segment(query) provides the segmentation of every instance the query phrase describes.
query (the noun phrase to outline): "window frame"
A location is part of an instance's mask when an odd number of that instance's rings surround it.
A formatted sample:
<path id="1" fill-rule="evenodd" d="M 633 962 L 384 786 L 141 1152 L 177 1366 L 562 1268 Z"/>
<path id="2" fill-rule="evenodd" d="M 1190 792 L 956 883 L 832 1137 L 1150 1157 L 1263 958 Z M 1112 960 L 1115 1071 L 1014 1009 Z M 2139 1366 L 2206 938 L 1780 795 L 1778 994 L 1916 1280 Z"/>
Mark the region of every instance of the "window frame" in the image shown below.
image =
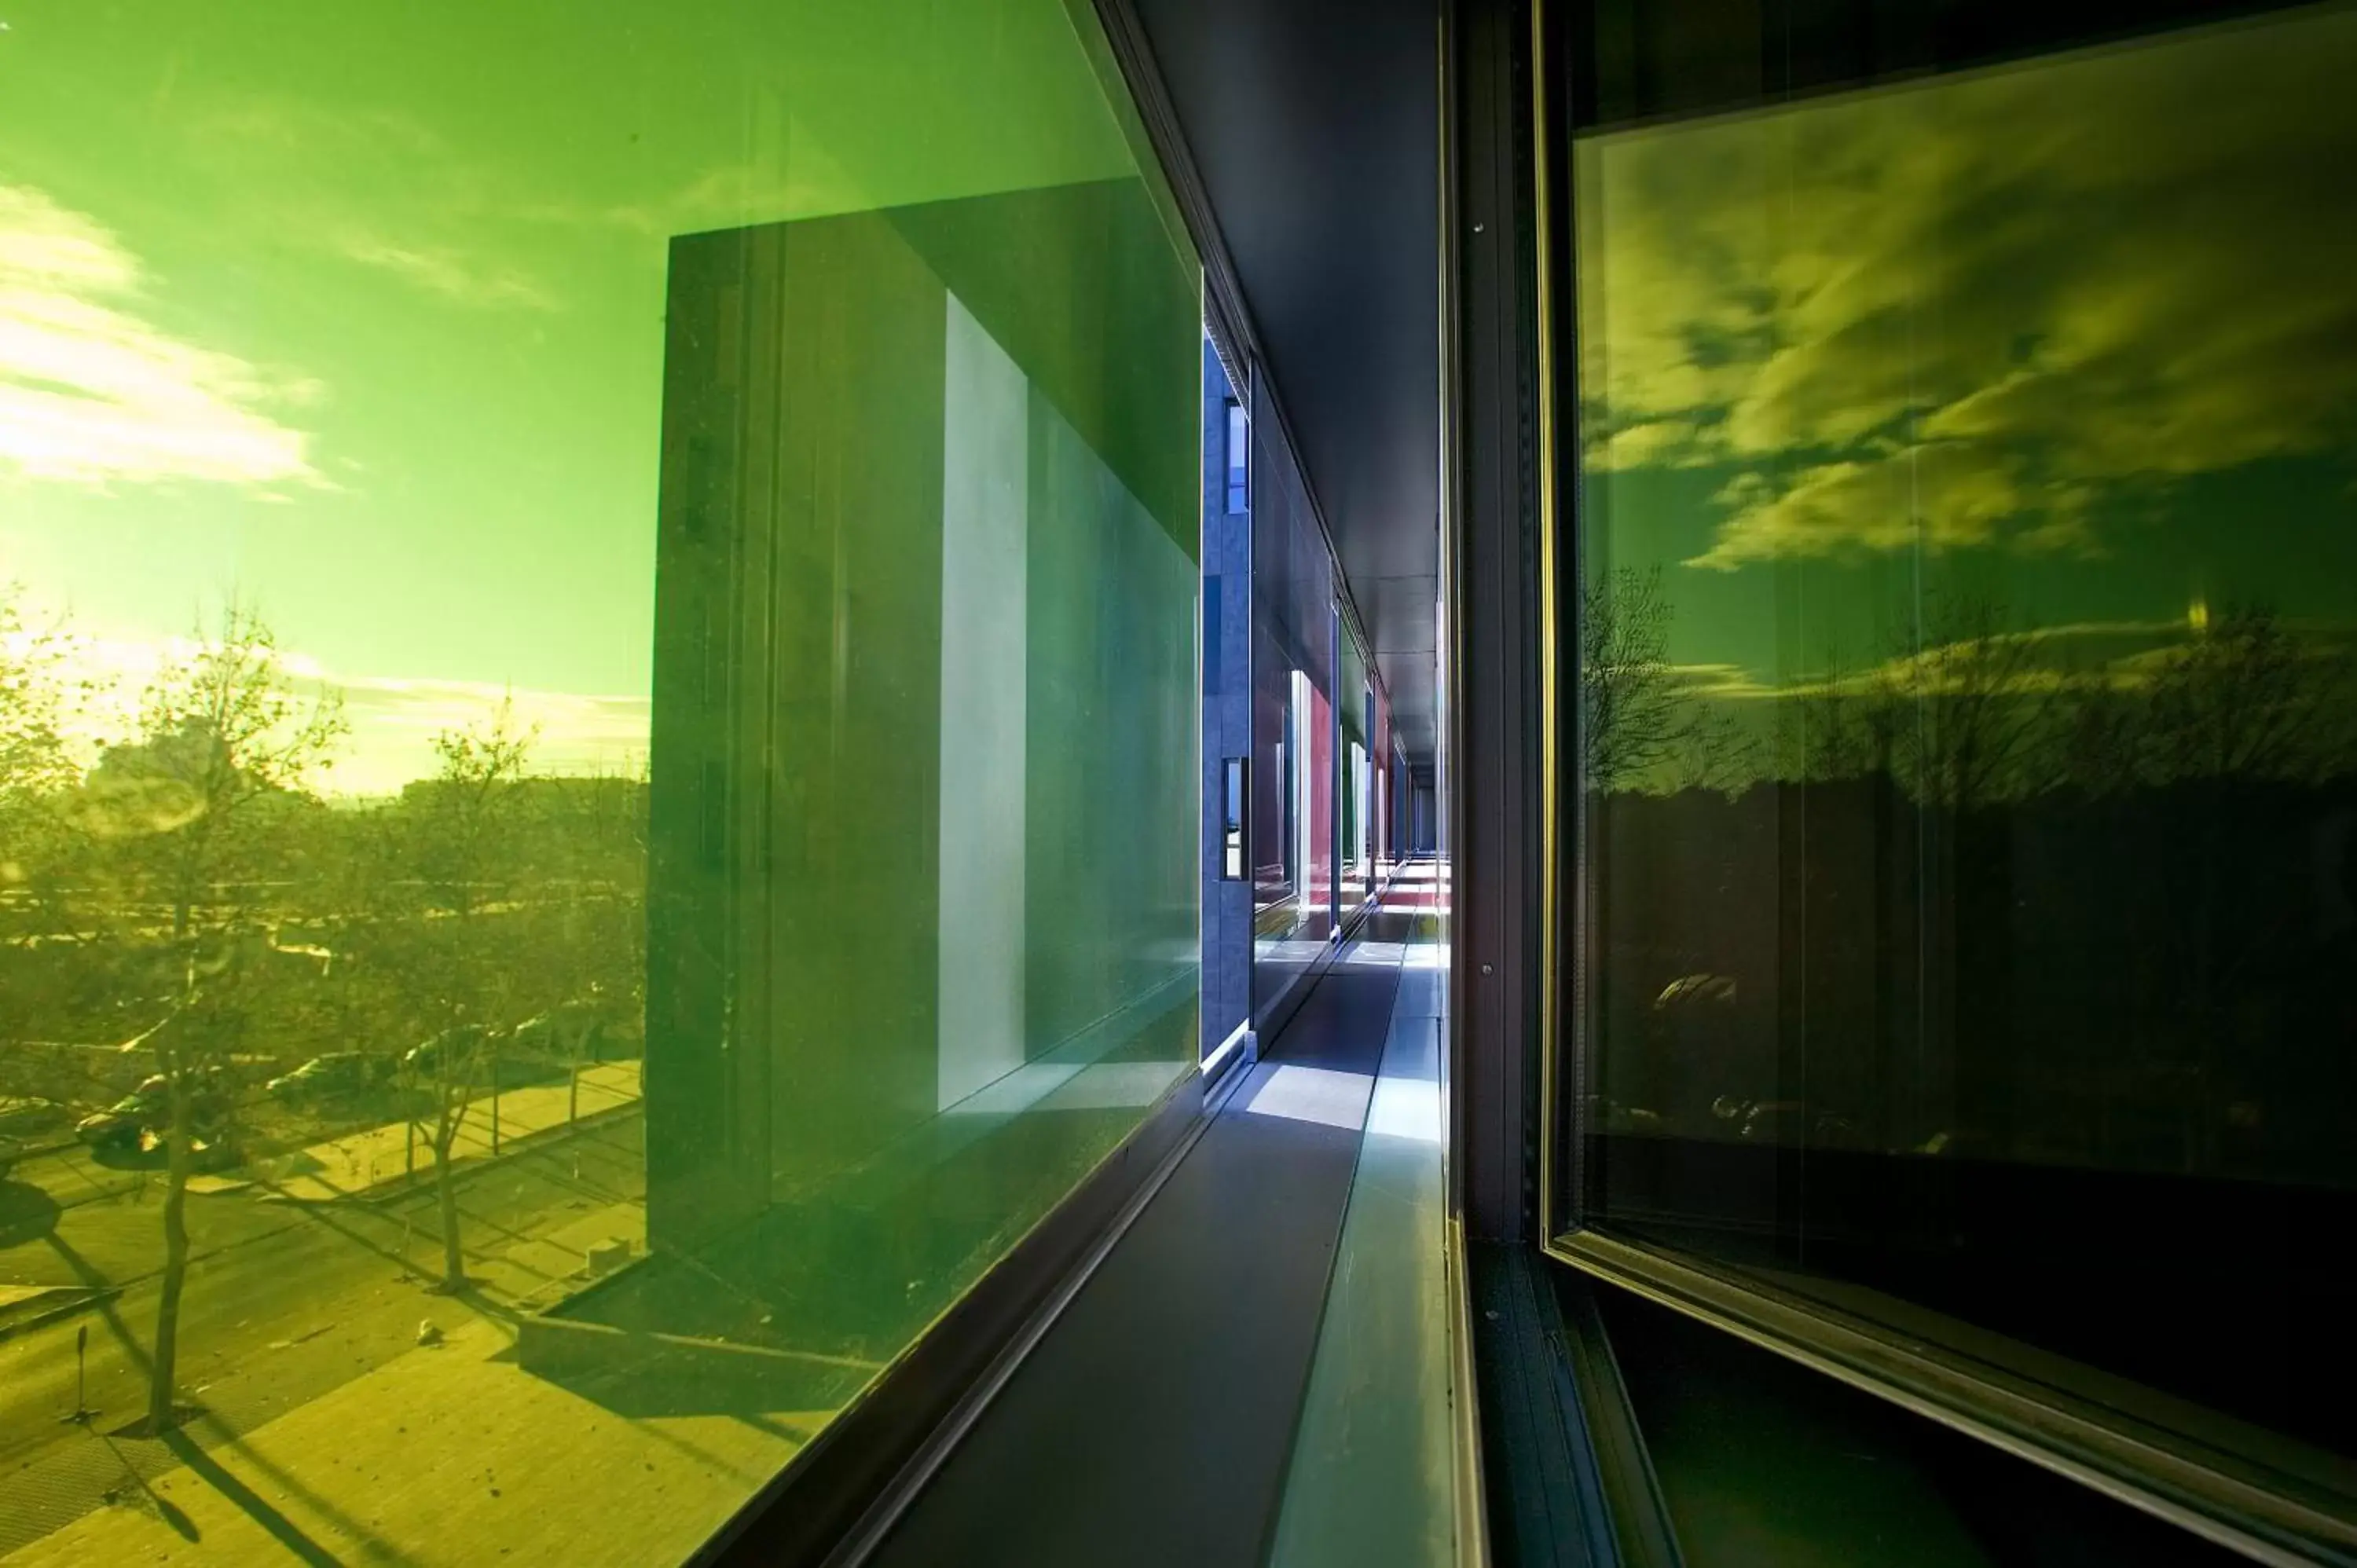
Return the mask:
<path id="1" fill-rule="evenodd" d="M 2357 1491 L 2332 1474 L 2349 1463 L 2321 1450 L 1870 1289 L 1845 1287 L 1844 1297 L 1873 1311 L 1846 1311 L 1690 1251 L 1620 1236 L 1587 1209 L 1587 1102 L 1597 1063 L 1582 999 L 1597 934 L 1577 853 L 1587 830 L 1584 795 L 1565 769 L 1581 753 L 1578 669 L 1581 453 L 1571 148 L 1574 135 L 1604 126 L 1701 117 L 1738 106 L 1725 102 L 1598 106 L 1593 64 L 1609 32 L 1615 0 L 1533 0 L 1527 114 L 1535 424 L 1536 685 L 1539 821 L 1535 1230 L 1539 1250 L 1555 1262 L 1660 1304 L 2073 1479 L 2229 1549 L 2268 1563 L 2357 1562 Z M 1874 72 L 1803 48 L 1741 108 L 1855 87 L 1886 73 L 1953 70 L 2216 19 L 2177 0 L 2064 0 L 2046 7 L 1933 5 Z M 2306 8 L 2278 4 L 2241 4 L 2230 14 Z"/>

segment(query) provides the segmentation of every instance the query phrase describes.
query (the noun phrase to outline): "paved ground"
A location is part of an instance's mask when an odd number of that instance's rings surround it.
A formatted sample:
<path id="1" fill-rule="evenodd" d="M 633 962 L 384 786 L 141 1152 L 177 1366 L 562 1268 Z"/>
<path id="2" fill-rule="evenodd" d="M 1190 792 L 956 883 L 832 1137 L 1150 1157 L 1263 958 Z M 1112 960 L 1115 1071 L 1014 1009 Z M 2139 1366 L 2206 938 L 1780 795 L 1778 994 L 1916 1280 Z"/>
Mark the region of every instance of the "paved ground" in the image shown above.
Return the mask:
<path id="1" fill-rule="evenodd" d="M 678 1413 L 627 1417 L 523 1371 L 500 1359 L 510 1340 L 497 1322 L 475 1322 L 436 1348 L 409 1348 L 293 1412 L 191 1451 L 192 1462 L 142 1485 L 126 1480 L 117 1499 L 5 1557 L 7 1568 L 81 1568 L 99 1563 L 375 1563 L 420 1568 L 486 1563 L 640 1565 L 682 1560 L 791 1456 L 828 1412 Z"/>
<path id="2" fill-rule="evenodd" d="M 193 1260 L 182 1312 L 180 1382 L 213 1416 L 172 1445 L 110 1436 L 143 1410 L 160 1258 L 160 1177 L 59 1205 L 49 1187 L 0 1183 L 0 1283 L 115 1285 L 122 1293 L 83 1315 L 0 1340 L 0 1553 L 29 1545 L 117 1498 L 142 1496 L 140 1477 L 160 1475 L 322 1399 L 414 1350 L 425 1319 L 448 1333 L 512 1315 L 515 1304 L 576 1266 L 590 1240 L 642 1237 L 642 1119 L 627 1108 L 574 1131 L 554 1130 L 457 1171 L 468 1269 L 482 1288 L 464 1301 L 425 1294 L 422 1286 L 439 1273 L 440 1237 L 433 1186 L 371 1203 L 304 1204 L 270 1201 L 261 1186 L 189 1201 Z M 89 1326 L 87 1400 L 101 1414 L 88 1428 L 60 1422 L 75 1406 L 76 1330 Z M 82 1562 L 124 1561 L 102 1552 Z"/>

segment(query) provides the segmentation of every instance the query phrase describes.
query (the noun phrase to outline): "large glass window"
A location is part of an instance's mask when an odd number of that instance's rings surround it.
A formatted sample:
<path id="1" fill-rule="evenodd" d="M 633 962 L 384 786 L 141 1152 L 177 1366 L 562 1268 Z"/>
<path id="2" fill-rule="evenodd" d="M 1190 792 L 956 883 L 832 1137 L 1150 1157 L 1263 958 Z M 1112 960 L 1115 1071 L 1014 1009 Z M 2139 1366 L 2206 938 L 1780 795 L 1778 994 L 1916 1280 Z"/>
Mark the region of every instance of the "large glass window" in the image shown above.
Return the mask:
<path id="1" fill-rule="evenodd" d="M 1254 521 L 1248 495 L 1238 482 L 1248 430 L 1240 418 L 1239 392 L 1208 330 L 1202 347 L 1202 453 L 1201 524 L 1204 616 L 1201 736 L 1204 802 L 1200 1032 L 1205 1062 L 1224 1061 L 1223 1050 L 1242 1044 L 1250 1021 L 1255 901 L 1252 859 L 1248 758 L 1254 736 L 1253 630 Z"/>
<path id="2" fill-rule="evenodd" d="M 2341 193 L 2357 144 L 2344 82 L 2357 65 L 2357 16 L 2329 7 L 1812 98 L 1716 92 L 1739 61 L 1679 33 L 1675 7 L 1662 28 L 1583 63 L 1570 147 L 1580 539 L 1565 623 L 1578 663 L 1566 767 L 1583 800 L 1570 1030 L 1585 1046 L 1569 1178 L 1574 1218 L 1855 1318 L 1996 1384 L 2086 1413 L 2201 1472 L 2201 1508 L 2248 1485 L 2282 1541 L 2357 1540 L 2357 1283 L 2345 1247 L 2357 1219 L 2357 225 Z M 1665 81 L 1741 112 L 1664 120 L 1643 97 Z"/>
<path id="3" fill-rule="evenodd" d="M 1335 921 L 1336 750 L 1332 696 L 1336 676 L 1333 569 L 1304 488 L 1285 447 L 1272 440 L 1273 418 L 1252 420 L 1254 443 L 1252 552 L 1253 749 L 1255 850 L 1253 1016 L 1264 1034 L 1276 1022 L 1329 946 Z"/>
<path id="4" fill-rule="evenodd" d="M 1336 616 L 1339 664 L 1336 714 L 1338 727 L 1338 908 L 1344 918 L 1355 914 L 1367 898 L 1370 891 L 1369 837 L 1370 821 L 1369 772 L 1372 697 L 1368 679 L 1369 663 L 1355 634 L 1338 611 Z"/>
<path id="5" fill-rule="evenodd" d="M 1152 1111 L 1196 1058 L 1200 275 L 1086 10 L 1051 0 L 689 1 L 641 12 L 554 4 L 22 4 L 0 32 L 0 1553 L 16 1562 L 660 1563 L 682 1558 L 749 1498 Z"/>
<path id="6" fill-rule="evenodd" d="M 1251 427 L 1243 403 L 1231 398 L 1224 405 L 1223 439 L 1223 507 L 1228 513 L 1243 513 L 1250 509 L 1249 487 Z"/>

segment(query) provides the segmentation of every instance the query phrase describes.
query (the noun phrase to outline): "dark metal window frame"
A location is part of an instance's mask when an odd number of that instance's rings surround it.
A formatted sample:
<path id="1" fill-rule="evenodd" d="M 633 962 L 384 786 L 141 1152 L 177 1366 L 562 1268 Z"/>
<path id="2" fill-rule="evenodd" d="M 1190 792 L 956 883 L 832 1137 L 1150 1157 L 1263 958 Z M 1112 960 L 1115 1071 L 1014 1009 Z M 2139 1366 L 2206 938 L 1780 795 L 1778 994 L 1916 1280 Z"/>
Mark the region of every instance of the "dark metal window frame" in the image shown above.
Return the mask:
<path id="1" fill-rule="evenodd" d="M 2357 1521 L 2315 1452 L 2287 1442 L 2275 1451 L 2180 1400 L 2122 1389 L 2119 1380 L 2044 1357 L 2033 1374 L 1967 1326 L 1891 1297 L 1861 1316 L 1693 1254 L 1615 1235 L 1586 1211 L 1583 1110 L 1594 1068 L 1582 992 L 1595 931 L 1576 854 L 1585 834 L 1583 793 L 1563 770 L 1578 747 L 1577 354 L 1567 344 L 1577 299 L 1567 150 L 1573 134 L 1745 106 L 1725 100 L 1600 102 L 1594 61 L 1604 52 L 1639 50 L 1627 0 L 1532 0 L 1529 119 L 1534 217 L 1538 596 L 1536 635 L 1539 831 L 1534 1219 L 1541 1250 L 1558 1261 L 1978 1438 L 2264 1563 L 2357 1562 Z M 1931 1 L 1862 70 L 1835 47 L 1767 62 L 1760 98 L 1789 99 L 1883 79 L 1986 64 L 2280 5 L 2195 4 L 2190 0 Z M 1867 0 L 1829 0 L 1813 19 L 1837 47 L 1844 25 L 1891 15 Z"/>

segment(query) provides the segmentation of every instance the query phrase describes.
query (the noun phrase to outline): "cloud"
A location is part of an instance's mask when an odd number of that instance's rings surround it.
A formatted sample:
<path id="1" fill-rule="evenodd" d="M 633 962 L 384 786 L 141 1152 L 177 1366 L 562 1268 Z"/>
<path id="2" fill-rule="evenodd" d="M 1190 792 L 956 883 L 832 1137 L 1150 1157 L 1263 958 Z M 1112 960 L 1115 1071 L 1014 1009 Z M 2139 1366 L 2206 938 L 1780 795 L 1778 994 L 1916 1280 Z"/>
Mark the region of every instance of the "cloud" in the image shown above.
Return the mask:
<path id="1" fill-rule="evenodd" d="M 1740 476 L 1719 493 L 1717 537 L 1692 564 L 1723 570 L 1775 558 L 1975 547 L 2102 549 L 2092 518 L 2106 500 L 2163 494 L 2179 480 L 2271 457 L 2350 455 L 2357 438 L 2357 207 L 2344 197 L 2357 138 L 2343 84 L 2357 69 L 2357 14 L 2335 11 L 1722 119 L 1598 137 L 1578 148 L 1583 412 L 1591 469 L 1724 464 Z"/>
<path id="2" fill-rule="evenodd" d="M 102 486 L 188 480 L 253 486 L 324 483 L 308 461 L 307 434 L 281 422 L 274 411 L 316 398 L 317 387 L 174 336 L 142 316 L 144 276 L 136 258 L 102 225 L 30 188 L 0 185 L 0 467 L 36 479 Z"/>
<path id="3" fill-rule="evenodd" d="M 1933 550 L 1990 543 L 2033 510 L 2045 520 L 2039 539 L 2049 546 L 2067 536 L 2075 521 L 2077 497 L 2032 495 L 2016 457 L 1984 442 L 1930 442 L 1861 459 L 1839 459 L 1804 467 L 1782 485 L 1748 470 L 1730 481 L 1713 498 L 1733 513 L 1710 549 L 1690 564 L 1721 570 L 1779 556 L 1838 555 L 1895 551 L 1917 545 Z"/>
<path id="4" fill-rule="evenodd" d="M 869 210 L 887 204 L 833 158 L 806 126 L 796 121 L 787 145 L 791 156 L 731 164 L 709 168 L 674 186 L 624 203 L 587 203 L 548 199 L 544 195 L 521 198 L 508 206 L 509 214 L 522 221 L 562 229 L 615 230 L 664 242 L 676 235 L 731 227 Z"/>
<path id="5" fill-rule="evenodd" d="M 339 249 L 344 258 L 378 270 L 453 303 L 488 309 L 514 307 L 553 311 L 559 304 L 552 295 L 521 272 L 484 263 L 454 248 L 431 245 L 401 245 L 364 234 L 348 236 Z"/>
<path id="6" fill-rule="evenodd" d="M 547 252 L 513 242 L 544 184 L 513 168 L 481 145 L 455 144 L 432 125 L 407 113 L 378 108 L 241 93 L 231 102 L 191 113 L 189 142 L 205 152 L 207 168 L 222 164 L 221 148 L 232 148 L 239 177 L 220 190 L 215 202 L 246 228 L 268 231 L 284 242 L 362 268 L 446 302 L 478 309 L 554 310 L 563 303 L 545 275 Z"/>
<path id="7" fill-rule="evenodd" d="M 1583 461 L 1589 471 L 1624 470 L 1641 467 L 1690 466 L 1710 460 L 1707 440 L 1692 422 L 1672 418 L 1629 424 L 1587 442 Z"/>
<path id="8" fill-rule="evenodd" d="M 1778 688 L 1762 683 L 1749 668 L 1735 663 L 1692 663 L 1668 665 L 1667 677 L 1681 696 L 1695 699 L 1743 699 L 1772 697 L 1780 693 Z"/>
<path id="9" fill-rule="evenodd" d="M 1985 693 L 2025 695 L 2104 686 L 2125 692 L 2137 692 L 2187 659 L 2202 636 L 2191 616 L 2173 620 L 2126 619 L 2090 621 L 1994 632 L 1983 639 L 1935 641 L 1859 668 L 1820 671 L 1774 684 L 1760 683 L 1739 669 L 1723 686 L 1702 694 L 1735 698 L 1798 699 L 1863 696 L 1894 690 L 1924 696 L 1965 690 Z M 2357 625 L 2332 619 L 2280 621 L 2301 656 L 2321 666 L 2336 665 L 2357 651 Z"/>

